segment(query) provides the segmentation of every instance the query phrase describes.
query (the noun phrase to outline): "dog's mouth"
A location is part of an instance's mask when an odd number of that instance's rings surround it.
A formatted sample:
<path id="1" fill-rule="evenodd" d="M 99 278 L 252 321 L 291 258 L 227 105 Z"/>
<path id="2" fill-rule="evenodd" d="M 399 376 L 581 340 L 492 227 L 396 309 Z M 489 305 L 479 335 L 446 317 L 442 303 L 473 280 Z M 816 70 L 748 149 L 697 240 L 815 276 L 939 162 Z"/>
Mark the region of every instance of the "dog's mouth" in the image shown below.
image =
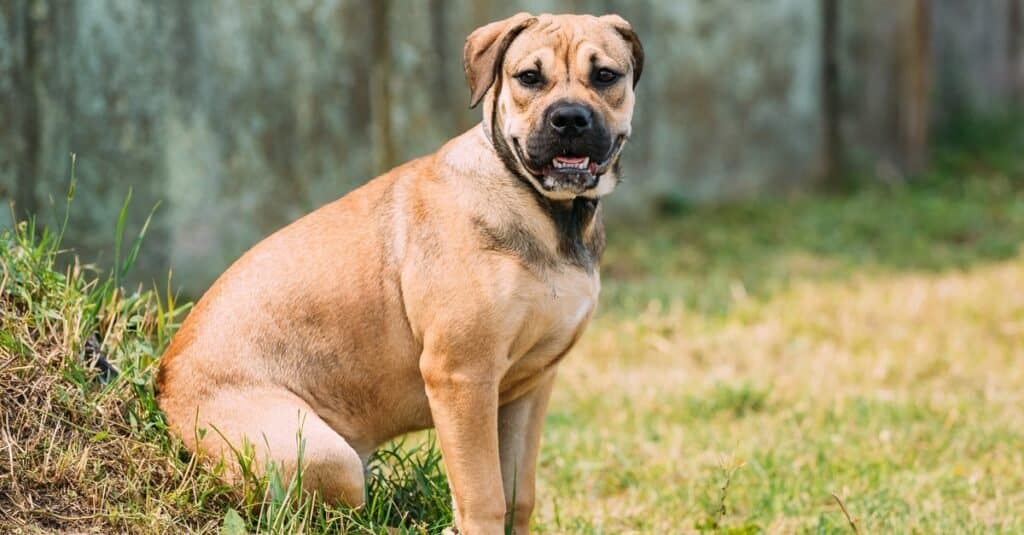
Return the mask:
<path id="1" fill-rule="evenodd" d="M 557 156 L 543 164 L 531 164 L 531 159 L 527 156 L 522 148 L 518 138 L 513 138 L 516 155 L 522 165 L 537 181 L 544 190 L 551 192 L 559 192 L 564 191 L 579 194 L 596 187 L 601 176 L 609 170 L 620 154 L 625 144 L 626 136 L 620 134 L 603 160 L 599 162 L 594 161 L 588 156 L 567 155 Z"/>

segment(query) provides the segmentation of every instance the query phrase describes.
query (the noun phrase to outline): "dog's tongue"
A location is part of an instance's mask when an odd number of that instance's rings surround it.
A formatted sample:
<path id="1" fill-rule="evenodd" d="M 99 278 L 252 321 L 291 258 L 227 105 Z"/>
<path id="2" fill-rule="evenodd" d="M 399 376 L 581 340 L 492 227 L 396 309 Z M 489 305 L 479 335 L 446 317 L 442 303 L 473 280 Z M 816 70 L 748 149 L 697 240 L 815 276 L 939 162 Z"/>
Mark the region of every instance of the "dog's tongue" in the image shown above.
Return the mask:
<path id="1" fill-rule="evenodd" d="M 587 158 L 585 157 L 557 157 L 553 159 L 559 163 L 563 164 L 576 165 L 583 163 Z"/>

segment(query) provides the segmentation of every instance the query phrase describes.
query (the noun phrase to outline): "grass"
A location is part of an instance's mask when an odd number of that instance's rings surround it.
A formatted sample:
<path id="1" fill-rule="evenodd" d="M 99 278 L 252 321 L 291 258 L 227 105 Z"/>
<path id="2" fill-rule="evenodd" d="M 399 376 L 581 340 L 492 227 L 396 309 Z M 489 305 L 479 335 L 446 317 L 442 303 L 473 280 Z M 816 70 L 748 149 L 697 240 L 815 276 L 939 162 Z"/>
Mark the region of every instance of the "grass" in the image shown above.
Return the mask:
<path id="1" fill-rule="evenodd" d="M 573 355 L 562 365 L 546 426 L 540 464 L 536 531 L 551 533 L 1024 533 L 1024 302 L 1024 135 L 1019 129 L 999 130 L 1000 144 L 984 143 L 984 125 L 963 125 L 936 150 L 936 170 L 908 185 L 863 187 L 846 196 L 767 200 L 716 207 L 699 207 L 646 222 L 611 225 L 601 312 Z M 369 506 L 356 512 L 329 507 L 290 491 L 289 481 L 253 481 L 241 495 L 225 488 L 167 435 L 151 391 L 154 361 L 188 308 L 166 292 L 121 290 L 110 276 L 78 263 L 58 272 L 59 236 L 25 223 L 0 235 L 0 400 L 0 532 L 330 532 L 385 533 L 390 525 L 408 533 L 437 533 L 450 522 L 449 497 L 440 461 L 427 433 L 387 448 L 373 460 Z M 99 346 L 121 374 L 109 382 L 88 363 Z"/>
<path id="2" fill-rule="evenodd" d="M 102 275 L 93 267 L 74 262 L 66 270 L 58 271 L 61 234 L 27 221 L 0 233 L 0 401 L 0 533 L 39 533 L 57 531 L 109 533 L 245 533 L 251 531 L 278 533 L 321 532 L 385 533 L 390 525 L 415 533 L 438 532 L 451 521 L 450 496 L 437 449 L 429 441 L 398 442 L 379 452 L 369 463 L 369 503 L 358 511 L 327 507 L 317 499 L 295 492 L 299 482 L 251 478 L 240 493 L 219 483 L 220 467 L 203 467 L 167 434 L 166 421 L 156 405 L 153 381 L 157 359 L 190 305 L 177 303 L 172 292 L 125 291 L 117 284 L 134 262 L 141 235 L 115 260 L 116 270 Z M 122 210 L 116 228 L 119 253 L 127 210 Z M 251 465 L 251 458 L 241 451 L 238 462 Z M 117 375 L 103 371 L 109 363 L 117 367 Z"/>

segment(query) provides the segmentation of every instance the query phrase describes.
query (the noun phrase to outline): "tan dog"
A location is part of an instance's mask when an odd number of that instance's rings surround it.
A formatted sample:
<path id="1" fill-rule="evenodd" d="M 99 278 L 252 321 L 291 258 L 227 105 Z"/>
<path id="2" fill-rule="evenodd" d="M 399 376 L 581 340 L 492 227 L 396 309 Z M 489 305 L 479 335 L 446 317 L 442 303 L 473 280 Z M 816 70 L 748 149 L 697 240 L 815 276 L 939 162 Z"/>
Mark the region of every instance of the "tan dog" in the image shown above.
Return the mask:
<path id="1" fill-rule="evenodd" d="M 470 535 L 502 533 L 507 515 L 514 513 L 515 532 L 526 533 L 534 503 L 535 466 L 544 416 L 557 365 L 581 335 L 594 310 L 599 289 L 598 263 L 604 240 L 598 200 L 616 186 L 619 154 L 630 133 L 635 84 L 643 66 L 643 50 L 629 24 L 619 16 L 519 15 L 474 30 L 465 46 L 465 66 L 474 105 L 484 102 L 484 121 L 435 152 L 395 169 L 284 228 L 251 249 L 222 275 L 191 312 L 162 359 L 158 383 L 160 403 L 174 432 L 191 448 L 218 459 L 247 442 L 255 449 L 258 470 L 273 461 L 289 474 L 296 468 L 298 430 L 304 439 L 304 480 L 327 499 L 357 506 L 364 502 L 364 460 L 383 442 L 413 430 L 435 426 L 454 497 L 457 527 Z"/>

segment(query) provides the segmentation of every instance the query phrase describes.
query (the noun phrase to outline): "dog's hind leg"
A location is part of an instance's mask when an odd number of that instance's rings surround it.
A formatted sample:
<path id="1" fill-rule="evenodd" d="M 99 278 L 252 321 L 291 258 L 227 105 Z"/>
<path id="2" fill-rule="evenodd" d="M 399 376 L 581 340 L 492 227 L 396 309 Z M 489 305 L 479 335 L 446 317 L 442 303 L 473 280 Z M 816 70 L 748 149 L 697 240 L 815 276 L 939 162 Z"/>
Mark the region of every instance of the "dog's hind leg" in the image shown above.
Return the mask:
<path id="1" fill-rule="evenodd" d="M 199 438 L 199 449 L 215 459 L 224 458 L 229 478 L 238 483 L 243 475 L 237 455 L 251 450 L 254 471 L 257 476 L 266 475 L 271 465 L 275 466 L 283 484 L 287 486 L 297 472 L 301 458 L 301 476 L 304 489 L 309 492 L 317 492 L 329 503 L 358 507 L 365 503 L 364 466 L 361 458 L 345 439 L 328 426 L 306 403 L 290 392 L 273 389 L 233 390 L 221 391 L 198 407 L 198 417 L 193 421 L 199 429 L 187 443 Z M 188 436 L 189 430 L 182 430 L 184 436 Z"/>

